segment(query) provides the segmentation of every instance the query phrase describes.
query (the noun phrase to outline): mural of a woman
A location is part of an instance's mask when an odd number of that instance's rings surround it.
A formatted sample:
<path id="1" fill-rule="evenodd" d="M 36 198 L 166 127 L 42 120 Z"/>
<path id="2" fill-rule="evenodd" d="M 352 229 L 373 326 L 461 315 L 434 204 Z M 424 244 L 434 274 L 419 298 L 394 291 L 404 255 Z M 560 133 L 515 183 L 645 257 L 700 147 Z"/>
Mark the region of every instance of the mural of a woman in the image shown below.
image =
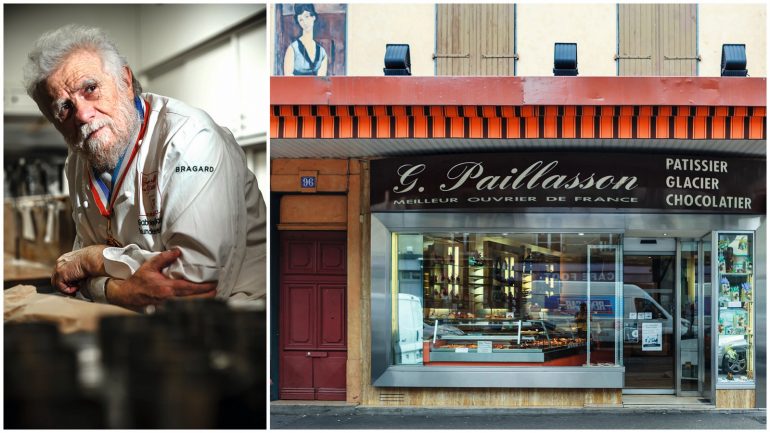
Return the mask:
<path id="1" fill-rule="evenodd" d="M 289 45 L 285 53 L 283 69 L 285 75 L 310 75 L 327 76 L 328 60 L 327 53 L 321 44 L 317 43 L 314 39 L 314 27 L 318 16 L 312 4 L 296 4 L 294 7 L 294 17 L 296 24 L 301 28 L 301 35 Z"/>

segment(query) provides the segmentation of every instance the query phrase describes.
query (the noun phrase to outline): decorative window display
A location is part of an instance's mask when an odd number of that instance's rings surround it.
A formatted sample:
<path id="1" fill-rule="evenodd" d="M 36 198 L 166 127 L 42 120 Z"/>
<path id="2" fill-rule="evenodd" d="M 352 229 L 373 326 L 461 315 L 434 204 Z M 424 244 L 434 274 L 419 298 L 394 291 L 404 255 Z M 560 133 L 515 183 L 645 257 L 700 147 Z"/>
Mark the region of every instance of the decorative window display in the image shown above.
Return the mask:
<path id="1" fill-rule="evenodd" d="M 475 365 L 496 365 L 492 363 L 521 366 L 569 366 L 620 365 L 619 349 L 623 333 L 621 312 L 622 284 L 618 276 L 620 234 L 582 234 L 440 233 L 394 234 L 394 263 L 399 265 L 393 277 L 398 301 L 393 310 L 397 331 L 393 349 L 396 364 L 446 365 L 459 362 Z"/>
<path id="2" fill-rule="evenodd" d="M 753 234 L 741 233 L 719 233 L 717 242 L 718 254 L 718 314 L 717 319 L 718 337 L 717 364 L 719 385 L 754 383 L 754 306 L 753 249 Z"/>

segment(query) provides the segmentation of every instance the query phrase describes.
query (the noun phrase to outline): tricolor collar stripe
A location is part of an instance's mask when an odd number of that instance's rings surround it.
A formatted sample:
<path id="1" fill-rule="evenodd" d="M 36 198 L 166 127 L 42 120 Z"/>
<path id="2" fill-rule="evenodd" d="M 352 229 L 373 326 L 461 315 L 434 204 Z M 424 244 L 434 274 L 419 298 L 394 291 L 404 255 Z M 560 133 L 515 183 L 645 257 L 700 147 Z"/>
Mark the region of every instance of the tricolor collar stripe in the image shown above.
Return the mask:
<path id="1" fill-rule="evenodd" d="M 119 191 L 125 177 L 127 171 L 131 165 L 143 141 L 144 136 L 148 124 L 148 120 L 150 116 L 150 104 L 142 99 L 144 106 L 144 113 L 145 113 L 142 125 L 134 147 L 133 148 L 130 156 L 127 162 L 121 166 L 117 182 L 115 182 L 113 191 Z M 109 206 L 111 210 L 117 195 L 118 194 L 111 194 Z"/>
<path id="2" fill-rule="evenodd" d="M 94 181 L 93 174 L 89 174 L 91 182 L 90 188 L 94 198 L 94 202 L 95 202 L 100 213 L 104 216 L 109 216 L 110 214 L 108 210 L 105 207 L 103 203 L 107 202 L 102 192 L 99 188 L 94 185 L 96 185 Z"/>
<path id="3" fill-rule="evenodd" d="M 102 215 L 109 218 L 111 215 L 112 208 L 117 197 L 127 172 L 131 166 L 145 135 L 149 121 L 151 105 L 143 99 L 141 101 L 144 106 L 144 116 L 141 128 L 135 144 L 132 149 L 129 159 L 125 163 L 120 165 L 120 169 L 117 174 L 117 177 L 113 176 L 113 187 L 111 191 L 104 184 L 91 170 L 89 174 L 90 185 L 94 200 L 99 210 Z"/>
<path id="4" fill-rule="evenodd" d="M 110 191 L 109 189 L 104 183 L 101 179 L 94 174 L 94 180 L 96 184 L 104 195 L 105 197 L 109 197 Z"/>

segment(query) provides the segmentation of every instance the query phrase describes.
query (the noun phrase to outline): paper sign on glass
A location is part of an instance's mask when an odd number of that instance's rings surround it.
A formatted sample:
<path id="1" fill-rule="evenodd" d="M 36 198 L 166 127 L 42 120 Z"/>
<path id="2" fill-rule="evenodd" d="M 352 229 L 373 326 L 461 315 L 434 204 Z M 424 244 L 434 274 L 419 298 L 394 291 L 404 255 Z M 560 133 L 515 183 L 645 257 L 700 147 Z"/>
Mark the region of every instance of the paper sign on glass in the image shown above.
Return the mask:
<path id="1" fill-rule="evenodd" d="M 642 351 L 662 351 L 662 322 L 644 322 L 642 325 Z"/>

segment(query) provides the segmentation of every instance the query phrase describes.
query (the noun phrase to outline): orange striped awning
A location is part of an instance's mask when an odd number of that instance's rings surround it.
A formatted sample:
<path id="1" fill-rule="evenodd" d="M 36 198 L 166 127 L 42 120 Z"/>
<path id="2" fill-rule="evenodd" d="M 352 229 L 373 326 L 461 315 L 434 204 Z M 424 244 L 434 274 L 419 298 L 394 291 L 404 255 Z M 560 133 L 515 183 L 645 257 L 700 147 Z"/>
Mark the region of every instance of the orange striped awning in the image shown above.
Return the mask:
<path id="1" fill-rule="evenodd" d="M 527 105 L 515 106 L 471 105 L 272 105 L 270 132 L 271 138 L 284 139 L 311 138 L 315 139 L 386 138 L 464 138 L 535 139 L 539 138 L 626 139 L 762 140 L 766 138 L 766 108 L 762 106 L 675 106 L 663 105 L 641 106 L 579 105 Z"/>

